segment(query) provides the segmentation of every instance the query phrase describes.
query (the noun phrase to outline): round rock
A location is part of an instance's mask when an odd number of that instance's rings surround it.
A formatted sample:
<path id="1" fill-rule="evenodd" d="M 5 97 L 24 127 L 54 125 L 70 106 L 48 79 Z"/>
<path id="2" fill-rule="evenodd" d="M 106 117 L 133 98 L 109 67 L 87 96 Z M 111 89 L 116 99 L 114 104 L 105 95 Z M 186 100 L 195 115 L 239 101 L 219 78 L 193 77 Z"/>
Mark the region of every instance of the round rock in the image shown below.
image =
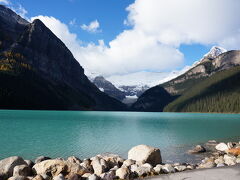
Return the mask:
<path id="1" fill-rule="evenodd" d="M 121 179 L 128 179 L 130 172 L 128 168 L 126 167 L 122 167 L 116 170 L 116 176 L 117 176 Z"/>
<path id="2" fill-rule="evenodd" d="M 136 161 L 140 161 L 142 164 L 147 163 L 151 164 L 153 166 L 157 166 L 155 165 L 160 164 L 162 163 L 161 152 L 160 154 L 160 149 L 145 145 L 138 145 L 129 150 L 128 155 L 128 159 L 131 159 Z"/>
<path id="3" fill-rule="evenodd" d="M 201 153 L 206 152 L 206 150 L 203 146 L 199 145 L 196 145 L 198 146 L 194 146 L 196 147 L 188 152 L 190 153 L 194 153 L 192 154 L 197 153 Z"/>
<path id="4" fill-rule="evenodd" d="M 19 166 L 15 166 L 13 172 L 13 176 L 30 176 L 31 174 L 31 168 L 27 165 L 17 165 Z"/>
<path id="5" fill-rule="evenodd" d="M 229 149 L 227 145 L 228 144 L 222 143 L 218 143 L 220 144 L 216 145 L 215 149 L 216 147 L 216 150 L 221 151 L 227 151 Z"/>
<path id="6" fill-rule="evenodd" d="M 7 178 L 12 176 L 13 174 L 13 170 L 15 166 L 22 165 L 26 165 L 26 163 L 23 159 L 23 158 L 16 156 L 12 156 L 14 157 L 11 157 L 4 159 L 0 161 L 0 177 L 7 179 Z"/>

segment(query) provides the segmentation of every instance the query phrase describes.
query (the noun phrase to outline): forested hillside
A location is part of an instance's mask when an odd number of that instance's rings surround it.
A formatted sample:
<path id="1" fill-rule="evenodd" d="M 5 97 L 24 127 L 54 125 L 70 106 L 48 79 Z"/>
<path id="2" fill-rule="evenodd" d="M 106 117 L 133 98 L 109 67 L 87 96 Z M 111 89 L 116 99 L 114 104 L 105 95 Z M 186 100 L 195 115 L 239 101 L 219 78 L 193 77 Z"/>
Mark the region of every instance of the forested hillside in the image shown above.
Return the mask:
<path id="1" fill-rule="evenodd" d="M 200 82 L 187 91 L 180 97 L 165 107 L 163 111 L 178 112 L 219 112 L 236 113 L 240 112 L 240 66 L 223 71 L 219 72 L 204 80 Z"/>

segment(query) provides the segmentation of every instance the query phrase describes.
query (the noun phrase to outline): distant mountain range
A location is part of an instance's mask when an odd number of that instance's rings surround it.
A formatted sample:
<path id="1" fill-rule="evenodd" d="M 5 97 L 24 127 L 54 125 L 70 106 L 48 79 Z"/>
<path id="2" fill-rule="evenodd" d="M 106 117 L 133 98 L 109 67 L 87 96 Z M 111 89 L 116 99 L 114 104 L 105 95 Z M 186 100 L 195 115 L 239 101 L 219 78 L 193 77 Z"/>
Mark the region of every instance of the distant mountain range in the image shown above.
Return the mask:
<path id="1" fill-rule="evenodd" d="M 92 82 L 103 92 L 104 92 L 110 96 L 119 100 L 119 101 L 123 101 L 125 98 L 125 93 L 121 91 L 117 88 L 110 82 L 106 80 L 103 76 L 98 76 L 94 78 Z"/>
<path id="2" fill-rule="evenodd" d="M 135 111 L 146 111 L 197 112 L 240 112 L 240 51 L 227 51 L 223 48 L 219 47 L 213 47 L 202 59 L 195 63 L 191 67 L 187 67 L 181 71 L 169 73 L 162 73 L 144 72 L 134 73 L 125 76 L 122 82 L 118 76 L 106 77 L 98 76 L 91 79 L 91 82 L 84 73 L 84 70 L 61 40 L 56 37 L 40 20 L 35 20 L 31 23 L 22 18 L 12 11 L 4 6 L 0 5 L 0 109 L 23 109 L 56 110 L 89 110 L 122 111 L 130 110 Z"/>
<path id="3" fill-rule="evenodd" d="M 226 51 L 225 49 L 218 47 L 213 47 L 209 53 L 204 56 L 201 60 L 194 64 L 192 68 L 185 73 L 169 81 L 149 89 L 132 105 L 132 110 L 139 111 L 154 111 L 195 112 L 240 112 L 239 101 L 240 94 L 239 87 L 240 87 L 239 80 L 240 51 Z"/>
<path id="4" fill-rule="evenodd" d="M 118 100 L 128 105 L 133 103 L 136 102 L 137 98 L 145 91 L 151 87 L 145 86 L 139 86 L 141 87 L 133 86 L 121 86 L 117 88 L 117 87 L 113 85 L 110 81 L 106 80 L 103 76 L 98 76 L 93 79 L 92 80 L 92 81 L 101 91 Z"/>
<path id="5" fill-rule="evenodd" d="M 190 67 L 191 66 L 186 66 L 185 68 L 179 71 L 165 72 L 152 72 L 144 71 L 132 73 L 121 75 L 101 76 L 101 75 L 99 76 L 105 79 L 105 80 L 109 82 L 113 85 L 119 90 L 125 94 L 125 99 L 122 101 L 125 103 L 130 103 L 135 102 L 140 95 L 141 95 L 148 89 L 155 86 L 168 81 L 182 74 L 187 71 Z M 91 81 L 98 87 L 102 90 L 104 90 L 104 88 L 99 86 L 99 84 L 94 83 L 94 79 L 100 75 L 92 74 L 88 76 Z M 108 89 L 106 92 L 108 95 Z"/>
<path id="6" fill-rule="evenodd" d="M 84 70 L 74 58 L 72 54 L 60 39 L 59 39 L 39 20 L 35 20 L 31 23 L 23 19 L 11 10 L 0 4 L 0 109 L 42 109 L 65 110 L 127 110 L 124 104 L 100 91 L 94 84 L 92 84 L 84 74 Z"/>

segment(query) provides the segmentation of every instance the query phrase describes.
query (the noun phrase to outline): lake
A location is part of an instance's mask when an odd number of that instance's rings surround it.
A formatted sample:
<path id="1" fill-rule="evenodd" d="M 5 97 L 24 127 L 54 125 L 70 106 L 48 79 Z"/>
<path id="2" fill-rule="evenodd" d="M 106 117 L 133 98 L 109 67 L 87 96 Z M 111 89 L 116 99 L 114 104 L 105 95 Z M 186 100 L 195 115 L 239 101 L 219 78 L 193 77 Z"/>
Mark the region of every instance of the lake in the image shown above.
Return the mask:
<path id="1" fill-rule="evenodd" d="M 53 157 L 66 157 L 74 155 L 83 158 L 91 157 L 97 154 L 102 153 L 109 152 L 118 154 L 126 158 L 128 150 L 135 145 L 145 144 L 157 147 L 161 149 L 162 157 L 165 162 L 180 161 L 191 161 L 192 156 L 186 154 L 185 152 L 194 145 L 214 139 L 219 141 L 224 140 L 240 140 L 240 114 L 206 114 L 184 113 L 159 113 L 137 112 L 92 112 L 70 111 L 26 111 L 0 110 L 0 159 L 15 155 L 21 156 L 27 159 L 34 159 L 38 156 L 43 155 Z"/>

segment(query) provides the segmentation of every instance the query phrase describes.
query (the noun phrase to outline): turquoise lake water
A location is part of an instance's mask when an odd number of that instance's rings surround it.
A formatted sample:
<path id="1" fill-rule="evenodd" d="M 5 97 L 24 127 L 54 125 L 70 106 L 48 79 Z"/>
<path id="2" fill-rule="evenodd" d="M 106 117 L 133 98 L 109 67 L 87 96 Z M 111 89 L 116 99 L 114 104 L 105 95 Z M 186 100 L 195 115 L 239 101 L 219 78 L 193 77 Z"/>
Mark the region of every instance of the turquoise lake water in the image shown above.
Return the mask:
<path id="1" fill-rule="evenodd" d="M 161 148 L 161 150 L 164 161 L 186 161 L 190 156 L 185 154 L 186 150 L 199 143 L 203 143 L 211 139 L 220 140 L 240 140 L 240 115 L 226 114 L 205 114 L 183 113 L 161 113 L 117 112 L 90 112 L 68 111 L 16 111 L 0 110 L 0 158 L 16 155 L 21 156 L 27 159 L 33 159 L 41 155 L 53 157 L 66 157 L 74 155 L 83 158 L 91 157 L 97 154 L 108 152 L 119 154 L 126 158 L 128 150 L 135 145 L 145 144 Z"/>

